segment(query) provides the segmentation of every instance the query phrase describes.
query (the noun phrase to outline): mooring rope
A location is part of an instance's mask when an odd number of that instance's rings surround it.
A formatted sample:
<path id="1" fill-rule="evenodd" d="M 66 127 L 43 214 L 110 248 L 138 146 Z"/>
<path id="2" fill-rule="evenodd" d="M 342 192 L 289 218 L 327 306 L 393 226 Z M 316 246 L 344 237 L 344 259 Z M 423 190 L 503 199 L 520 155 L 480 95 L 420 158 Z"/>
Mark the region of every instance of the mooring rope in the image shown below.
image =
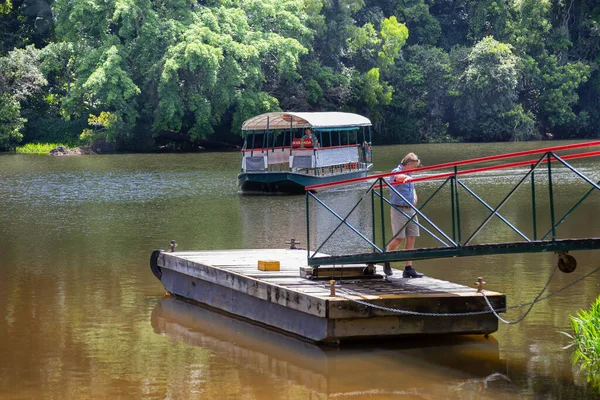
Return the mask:
<path id="1" fill-rule="evenodd" d="M 512 306 L 494 309 L 489 300 L 483 291 L 479 291 L 483 296 L 490 310 L 459 313 L 430 313 L 399 309 L 381 306 L 365 301 L 359 300 L 351 297 L 353 294 L 349 292 L 343 293 L 336 293 L 336 296 L 341 297 L 361 305 L 372 308 L 384 311 L 392 312 L 400 314 L 431 317 L 447 317 L 466 316 L 488 314 L 492 313 L 501 321 L 507 324 L 515 324 L 522 321 L 530 312 L 534 305 L 557 294 L 582 281 L 600 270 L 600 267 L 592 271 L 570 283 L 560 289 L 553 292 L 549 292 L 546 296 L 541 297 L 548 287 L 556 271 L 556 265 L 544 287 L 534 300 L 530 302 Z M 526 306 L 530 306 L 528 310 L 516 321 L 509 321 L 505 320 L 498 315 L 498 312 L 521 308 Z M 338 289 L 338 291 L 345 291 L 345 289 Z"/>

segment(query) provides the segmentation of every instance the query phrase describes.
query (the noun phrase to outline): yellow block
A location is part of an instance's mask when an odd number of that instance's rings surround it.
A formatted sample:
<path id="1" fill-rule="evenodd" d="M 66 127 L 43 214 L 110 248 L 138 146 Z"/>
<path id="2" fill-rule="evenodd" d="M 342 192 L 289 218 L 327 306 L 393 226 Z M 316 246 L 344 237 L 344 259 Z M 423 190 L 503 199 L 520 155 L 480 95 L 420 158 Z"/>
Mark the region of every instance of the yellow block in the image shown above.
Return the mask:
<path id="1" fill-rule="evenodd" d="M 259 260 L 258 263 L 258 269 L 262 271 L 280 271 L 280 263 L 279 261 L 269 260 Z"/>

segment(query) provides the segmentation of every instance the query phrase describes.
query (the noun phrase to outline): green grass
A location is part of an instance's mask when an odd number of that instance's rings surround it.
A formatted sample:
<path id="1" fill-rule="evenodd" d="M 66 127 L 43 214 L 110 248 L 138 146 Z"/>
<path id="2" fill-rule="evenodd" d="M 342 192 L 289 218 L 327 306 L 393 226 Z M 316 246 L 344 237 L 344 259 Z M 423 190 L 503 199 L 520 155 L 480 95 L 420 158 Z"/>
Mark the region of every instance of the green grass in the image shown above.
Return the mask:
<path id="1" fill-rule="evenodd" d="M 68 147 L 62 144 L 44 143 L 28 143 L 28 144 L 16 148 L 16 153 L 25 154 L 47 154 L 53 149 L 59 146 Z"/>
<path id="2" fill-rule="evenodd" d="M 564 334 L 572 339 L 572 346 L 575 346 L 575 351 L 573 357 L 573 362 L 580 365 L 581 370 L 586 371 L 588 382 L 591 382 L 594 387 L 600 389 L 600 297 L 598 297 L 595 302 L 588 311 L 584 310 L 580 310 L 576 316 L 571 316 L 571 327 L 573 331 L 573 335 L 566 333 Z"/>

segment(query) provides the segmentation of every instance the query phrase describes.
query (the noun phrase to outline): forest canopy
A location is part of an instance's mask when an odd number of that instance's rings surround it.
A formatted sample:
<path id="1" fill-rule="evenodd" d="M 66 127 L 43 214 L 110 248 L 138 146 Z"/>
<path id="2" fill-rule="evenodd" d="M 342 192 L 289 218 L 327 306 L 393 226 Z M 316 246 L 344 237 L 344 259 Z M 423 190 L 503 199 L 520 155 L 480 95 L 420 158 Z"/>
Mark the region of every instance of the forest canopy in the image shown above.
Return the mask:
<path id="1" fill-rule="evenodd" d="M 265 0 L 82 0 L 0 0 L 0 151 L 31 142 L 77 144 L 110 143 L 119 151 L 151 151 L 161 147 L 192 149 L 203 143 L 239 144 L 241 123 L 255 114 L 273 111 L 348 111 L 363 114 L 373 121 L 375 144 L 458 141 L 503 141 L 548 138 L 600 138 L 600 5 L 590 0 Z"/>

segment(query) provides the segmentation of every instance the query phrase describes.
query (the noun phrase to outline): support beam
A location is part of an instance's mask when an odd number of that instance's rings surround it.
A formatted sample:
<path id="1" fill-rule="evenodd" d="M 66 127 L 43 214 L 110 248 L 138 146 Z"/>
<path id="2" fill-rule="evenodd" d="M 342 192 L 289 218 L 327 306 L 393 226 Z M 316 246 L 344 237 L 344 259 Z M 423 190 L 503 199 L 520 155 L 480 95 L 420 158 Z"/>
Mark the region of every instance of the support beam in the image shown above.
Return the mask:
<path id="1" fill-rule="evenodd" d="M 533 253 L 538 252 L 563 252 L 583 250 L 595 250 L 600 249 L 600 238 L 587 238 L 583 239 L 566 239 L 550 241 L 513 242 L 493 244 L 472 245 L 457 247 L 444 247 L 428 248 L 380 253 L 367 253 L 348 255 L 309 258 L 307 263 L 311 266 L 341 264 L 359 264 L 378 263 L 388 261 L 398 261 L 456 257 L 477 256 L 495 254 Z"/>

